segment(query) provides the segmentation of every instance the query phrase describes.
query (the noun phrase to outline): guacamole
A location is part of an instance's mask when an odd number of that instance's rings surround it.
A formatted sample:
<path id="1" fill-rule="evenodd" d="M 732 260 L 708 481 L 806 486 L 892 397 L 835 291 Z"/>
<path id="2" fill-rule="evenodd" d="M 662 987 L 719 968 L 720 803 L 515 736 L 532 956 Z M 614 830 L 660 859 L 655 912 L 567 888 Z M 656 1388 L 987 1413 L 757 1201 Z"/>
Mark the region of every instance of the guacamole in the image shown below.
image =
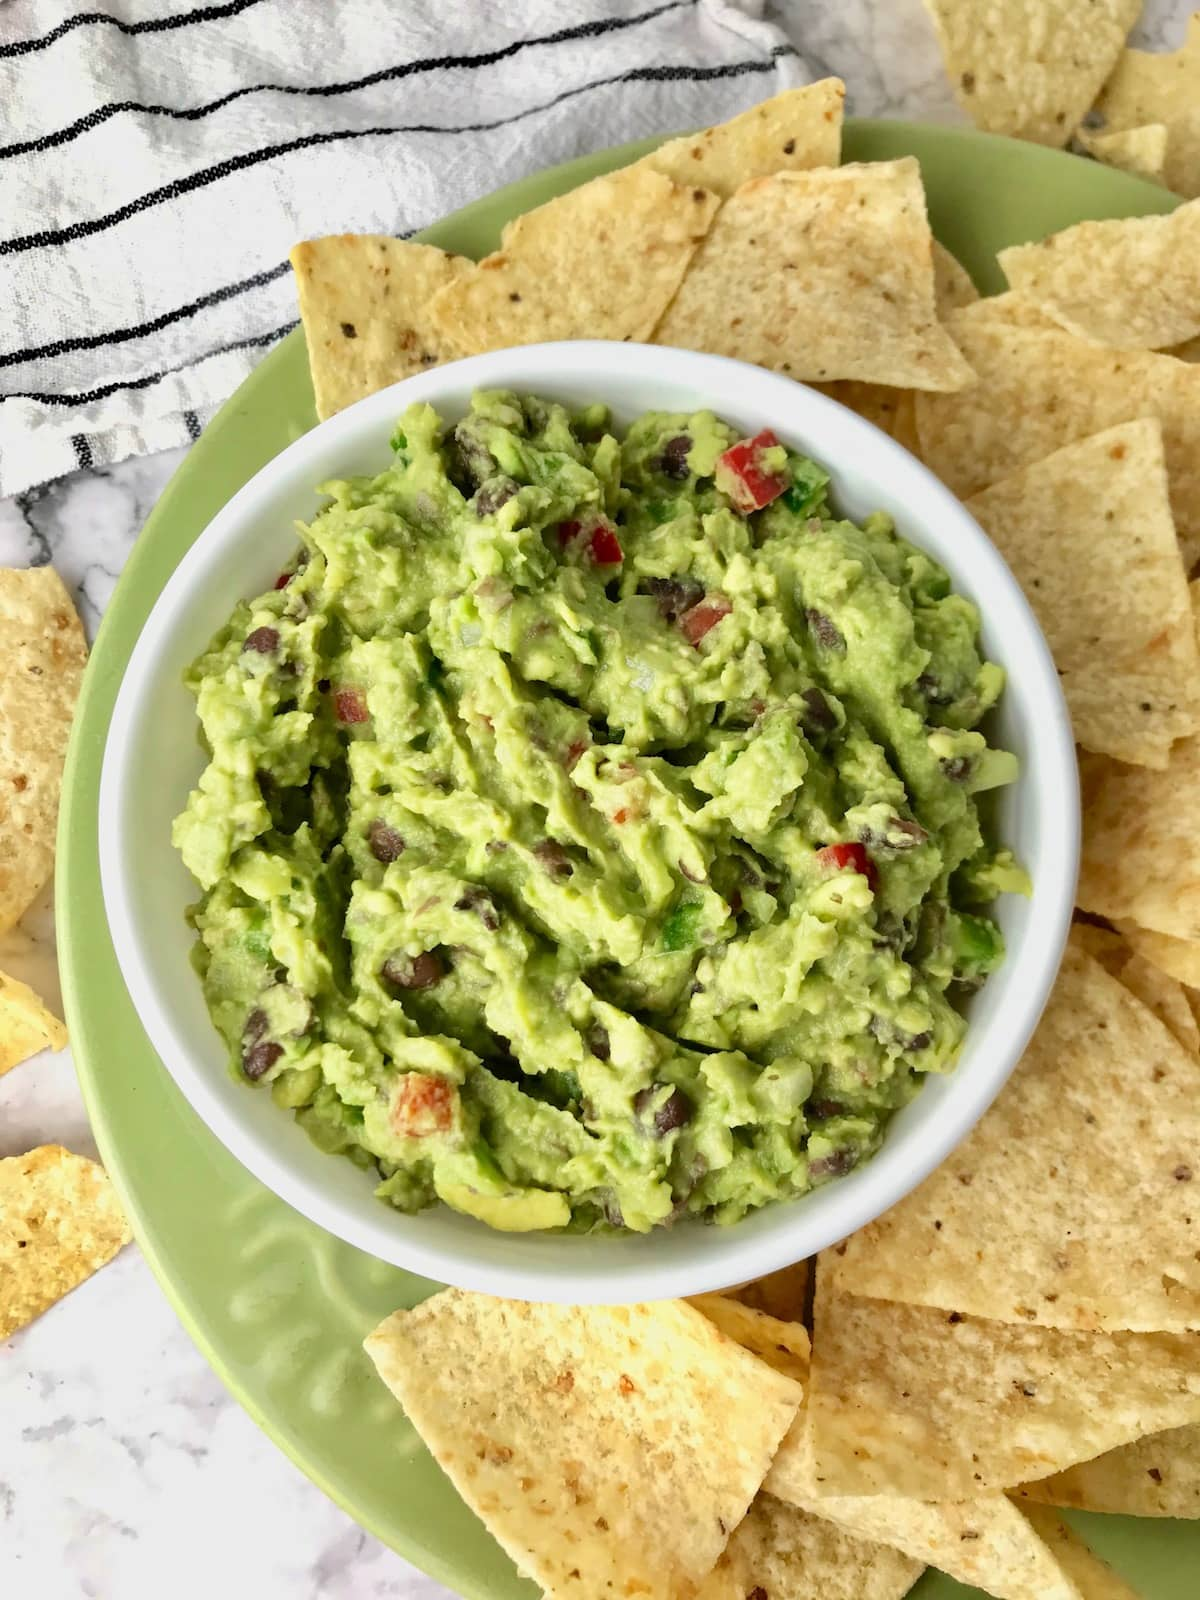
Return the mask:
<path id="1" fill-rule="evenodd" d="M 876 1150 L 892 1112 L 956 1059 L 966 1028 L 955 999 L 982 983 L 1004 954 L 987 902 L 1025 880 L 1009 854 L 984 840 L 976 794 L 1015 776 L 1015 758 L 989 747 L 977 726 L 1002 690 L 1002 669 L 980 658 L 978 614 L 938 565 L 876 514 L 857 527 L 830 509 L 827 473 L 765 432 L 749 440 L 711 414 L 645 414 L 620 435 L 600 404 L 575 414 L 538 398 L 483 391 L 453 427 L 424 404 L 403 415 L 381 475 L 329 483 L 295 561 L 268 592 L 240 606 L 188 674 L 210 760 L 173 835 L 204 895 L 191 912 L 204 994 L 239 1077 L 269 1087 L 315 1142 L 377 1175 L 379 1197 L 407 1212 L 441 1201 L 502 1229 L 650 1229 L 689 1215 L 724 1223 L 846 1173 Z"/>

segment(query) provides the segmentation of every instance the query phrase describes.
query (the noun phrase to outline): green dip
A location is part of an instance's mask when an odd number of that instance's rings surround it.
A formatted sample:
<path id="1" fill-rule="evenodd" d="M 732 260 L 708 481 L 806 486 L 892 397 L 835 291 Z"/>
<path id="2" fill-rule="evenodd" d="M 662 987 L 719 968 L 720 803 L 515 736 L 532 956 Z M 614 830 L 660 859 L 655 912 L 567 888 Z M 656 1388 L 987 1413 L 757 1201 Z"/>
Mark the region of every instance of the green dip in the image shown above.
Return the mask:
<path id="1" fill-rule="evenodd" d="M 710 413 L 642 416 L 618 439 L 602 405 L 577 415 L 535 398 L 485 391 L 452 430 L 425 404 L 405 413 L 380 476 L 330 483 L 292 571 L 236 612 L 188 673 L 210 761 L 173 835 L 204 896 L 191 913 L 206 998 L 238 1076 L 264 1084 L 318 1144 L 379 1175 L 378 1196 L 407 1212 L 441 1201 L 501 1228 L 648 1229 L 690 1214 L 725 1223 L 847 1172 L 877 1149 L 891 1113 L 957 1058 L 966 1026 L 954 1003 L 1002 961 L 999 929 L 982 910 L 999 890 L 1027 887 L 1011 856 L 984 843 L 975 794 L 1015 776 L 1015 761 L 974 730 L 1002 689 L 1002 669 L 980 658 L 978 611 L 879 513 L 856 527 L 830 511 L 825 471 L 764 435 L 748 443 Z"/>

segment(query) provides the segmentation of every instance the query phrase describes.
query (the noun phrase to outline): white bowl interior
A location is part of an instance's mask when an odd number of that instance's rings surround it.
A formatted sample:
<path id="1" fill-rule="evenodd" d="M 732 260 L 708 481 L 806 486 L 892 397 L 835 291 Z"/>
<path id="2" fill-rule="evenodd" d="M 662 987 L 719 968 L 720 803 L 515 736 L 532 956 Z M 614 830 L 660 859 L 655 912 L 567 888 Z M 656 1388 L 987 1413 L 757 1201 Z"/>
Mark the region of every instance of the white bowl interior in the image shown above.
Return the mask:
<path id="1" fill-rule="evenodd" d="M 290 446 L 243 489 L 205 530 L 165 587 L 133 652 L 119 695 L 104 753 L 99 816 L 104 902 L 124 979 L 155 1050 L 201 1118 L 254 1175 L 315 1222 L 378 1257 L 434 1278 L 483 1291 L 550 1300 L 618 1302 L 700 1292 L 746 1279 L 825 1248 L 886 1209 L 944 1158 L 991 1102 L 1017 1059 L 1042 1009 L 1060 959 L 1073 897 L 1078 845 L 1077 782 L 1069 720 L 1049 652 L 1013 577 L 959 502 L 901 447 L 844 407 L 789 380 L 722 358 L 666 349 L 586 342 L 500 351 L 436 369 L 369 398 Z M 396 415 L 413 400 L 427 400 L 452 418 L 464 412 L 476 387 L 509 387 L 574 404 L 604 399 L 622 424 L 649 408 L 688 412 L 708 406 L 749 434 L 767 426 L 831 470 L 838 509 L 856 520 L 879 508 L 893 514 L 900 531 L 945 563 L 956 588 L 980 604 L 986 652 L 1009 670 L 1008 688 L 992 725 L 992 739 L 1019 754 L 1022 777 L 997 796 L 996 827 L 1032 874 L 1033 899 L 1005 896 L 996 908 L 1008 946 L 1008 960 L 971 1003 L 968 1042 L 954 1074 L 933 1079 L 893 1121 L 882 1150 L 864 1167 L 800 1200 L 774 1205 L 728 1229 L 691 1222 L 647 1236 L 610 1238 L 501 1234 L 441 1206 L 410 1218 L 375 1200 L 369 1175 L 319 1152 L 268 1095 L 233 1080 L 189 959 L 193 938 L 183 914 L 199 893 L 170 844 L 170 826 L 203 767 L 194 709 L 180 675 L 240 599 L 267 588 L 296 548 L 295 520 L 309 520 L 320 502 L 313 486 L 328 478 L 381 470 Z"/>

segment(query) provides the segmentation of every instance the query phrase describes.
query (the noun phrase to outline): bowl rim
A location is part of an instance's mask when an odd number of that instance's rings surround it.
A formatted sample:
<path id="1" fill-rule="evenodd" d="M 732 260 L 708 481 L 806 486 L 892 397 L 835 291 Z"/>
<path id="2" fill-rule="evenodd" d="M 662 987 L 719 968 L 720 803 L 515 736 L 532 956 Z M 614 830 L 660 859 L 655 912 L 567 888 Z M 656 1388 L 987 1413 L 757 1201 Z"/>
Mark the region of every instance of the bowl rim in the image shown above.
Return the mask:
<path id="1" fill-rule="evenodd" d="M 509 348 L 445 364 L 370 395 L 299 438 L 262 467 L 209 522 L 162 587 L 132 651 L 120 683 L 103 751 L 98 809 L 101 882 L 106 915 L 121 974 L 150 1043 L 186 1099 L 216 1137 L 255 1178 L 318 1226 L 378 1258 L 433 1279 L 493 1294 L 580 1303 L 673 1297 L 717 1289 L 779 1268 L 837 1242 L 896 1203 L 954 1149 L 1000 1092 L 1038 1022 L 1061 962 L 1072 915 L 1080 833 L 1077 774 L 1070 720 L 1049 649 L 1016 579 L 962 503 L 899 443 L 830 397 L 787 378 L 727 357 L 647 345 L 586 340 Z M 878 457 L 877 481 L 896 472 L 918 490 L 922 499 L 906 535 L 918 543 L 932 520 L 954 523 L 986 578 L 989 594 L 999 593 L 1022 638 L 1003 664 L 1035 684 L 1042 714 L 1036 749 L 1044 777 L 1033 786 L 1040 825 L 1049 829 L 1057 878 L 1037 885 L 1045 903 L 1024 941 L 1038 952 L 1031 977 L 1004 1017 L 1005 1038 L 953 1098 L 953 1112 L 925 1130 L 924 1143 L 904 1167 L 889 1157 L 890 1127 L 880 1150 L 856 1172 L 791 1201 L 776 1202 L 730 1228 L 707 1230 L 714 1248 L 701 1251 L 707 1267 L 656 1259 L 652 1242 L 671 1235 L 640 1235 L 620 1271 L 597 1272 L 581 1237 L 570 1241 L 577 1259 L 568 1268 L 461 1259 L 454 1249 L 405 1233 L 405 1218 L 372 1200 L 380 1216 L 366 1218 L 294 1170 L 288 1158 L 227 1111 L 146 962 L 131 896 L 133 861 L 114 844 L 126 837 L 132 775 L 127 759 L 141 693 L 199 576 L 251 533 L 258 509 L 320 451 L 392 426 L 400 408 L 456 385 L 531 388 L 537 383 L 576 377 L 582 382 L 609 383 L 608 399 L 619 409 L 618 387 L 665 376 L 694 386 L 698 403 L 720 411 L 723 396 L 749 385 L 760 409 L 770 400 L 781 414 L 777 429 L 786 437 L 788 405 L 849 429 L 867 460 Z M 534 1234 L 517 1236 L 525 1242 L 556 1237 Z M 960 1068 L 945 1083 L 967 1079 Z M 927 1084 L 910 1106 L 926 1098 Z"/>

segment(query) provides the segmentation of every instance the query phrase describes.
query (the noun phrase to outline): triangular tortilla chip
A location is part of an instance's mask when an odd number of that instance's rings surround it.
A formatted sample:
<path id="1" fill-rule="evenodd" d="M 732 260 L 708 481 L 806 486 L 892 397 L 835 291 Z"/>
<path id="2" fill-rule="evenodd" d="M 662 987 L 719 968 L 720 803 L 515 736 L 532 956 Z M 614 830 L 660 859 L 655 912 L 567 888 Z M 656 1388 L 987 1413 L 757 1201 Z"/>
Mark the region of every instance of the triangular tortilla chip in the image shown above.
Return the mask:
<path id="1" fill-rule="evenodd" d="M 1193 736 L 1174 745 L 1165 770 L 1153 772 L 1120 764 L 1105 757 L 1088 755 L 1080 763 L 1084 829 L 1077 902 L 1083 910 L 1115 920 L 1127 920 L 1184 941 L 1200 940 L 1200 770 L 1200 737 Z"/>
<path id="2" fill-rule="evenodd" d="M 1189 569 L 1200 552 L 1200 368 L 1154 352 L 1105 350 L 1066 332 L 1011 325 L 1010 313 L 986 299 L 953 313 L 947 323 L 980 381 L 952 398 L 920 393 L 915 404 L 922 457 L 953 491 L 965 498 L 1067 444 L 1139 417 L 1158 417 L 1162 427 L 1172 507 L 1185 564 Z"/>
<path id="3" fill-rule="evenodd" d="M 721 1292 L 722 1293 L 784 1322 L 801 1322 L 805 1319 L 811 1264 L 807 1259 L 791 1265 Z"/>
<path id="4" fill-rule="evenodd" d="M 43 1049 L 61 1050 L 67 1042 L 67 1034 L 63 1023 L 49 1011 L 38 995 L 26 984 L 0 971 L 0 1075 Z"/>
<path id="5" fill-rule="evenodd" d="M 971 1587 L 976 1587 L 999 1600 L 1094 1600 L 1079 1590 L 1033 1527 L 1027 1516 L 1002 1493 L 994 1492 L 966 1502 L 929 1502 L 895 1496 L 801 1498 L 798 1503 L 812 1514 L 824 1518 L 858 1538 L 887 1544 Z M 779 1498 L 793 1499 L 779 1490 Z"/>
<path id="6" fill-rule="evenodd" d="M 914 391 L 854 380 L 837 380 L 829 383 L 812 385 L 823 393 L 857 413 L 889 435 L 914 455 L 919 455 L 919 443 L 916 432 Z"/>
<path id="7" fill-rule="evenodd" d="M 1164 972 L 1190 988 L 1200 989 L 1200 940 L 1184 940 L 1147 930 L 1126 919 L 1117 919 L 1116 926 L 1134 950 Z"/>
<path id="8" fill-rule="evenodd" d="M 973 379 L 969 368 L 937 319 L 931 239 L 918 163 L 908 159 L 770 176 L 747 183 L 724 205 L 653 338 L 658 343 L 738 357 L 806 381 L 853 378 L 905 387 L 958 390 Z"/>
<path id="9" fill-rule="evenodd" d="M 0 569 L 0 669 L 4 674 L 0 699 L 0 934 L 14 926 L 52 872 L 61 779 L 67 743 L 86 658 L 86 646 L 82 626 L 60 578 L 49 566 L 18 570 Z"/>
<path id="10" fill-rule="evenodd" d="M 1075 139 L 1084 150 L 1095 159 L 1116 169 L 1162 184 L 1167 160 L 1168 128 L 1161 122 L 1112 132 L 1097 131 L 1082 127 L 1076 130 Z"/>
<path id="11" fill-rule="evenodd" d="M 647 167 L 633 166 L 596 179 L 520 217 L 504 228 L 501 249 L 434 297 L 427 308 L 433 325 L 444 339 L 468 354 L 520 344 L 581 338 L 647 340 L 677 288 L 718 207 L 719 199 L 705 188 L 681 186 Z"/>
<path id="12" fill-rule="evenodd" d="M 322 420 L 363 397 L 460 354 L 435 329 L 424 309 L 435 292 L 475 269 L 469 261 L 429 246 L 385 236 L 342 234 L 302 242 L 291 251 L 317 409 Z"/>
<path id="13" fill-rule="evenodd" d="M 664 143 L 635 165 L 648 167 L 683 186 L 701 186 L 726 199 L 750 179 L 778 172 L 835 166 L 839 163 L 845 87 L 839 78 L 827 78 L 811 85 L 784 91 L 726 122 Z"/>
<path id="14" fill-rule="evenodd" d="M 25 1326 L 109 1261 L 132 1236 L 107 1175 L 98 1164 L 58 1146 L 43 1146 L 25 1155 L 0 1160 L 0 1342 Z"/>
<path id="15" fill-rule="evenodd" d="M 803 1391 L 729 1339 L 698 1311 L 680 1301 L 619 1307 L 578 1307 L 506 1301 L 450 1290 L 387 1319 L 365 1342 L 370 1357 L 455 1487 L 521 1568 L 551 1594 L 598 1600 L 621 1594 L 691 1600 L 749 1507 Z"/>
<path id="16" fill-rule="evenodd" d="M 1200 1328 L 1200 1163 L 1200 1102 L 1196 1062 L 1127 990 L 1072 942 L 1039 1029 L 1005 1089 L 974 1131 L 929 1178 L 890 1211 L 836 1247 L 831 1256 L 832 1287 L 841 1292 L 884 1298 L 1001 1320 L 1064 1328 L 1156 1331 Z"/>
<path id="17" fill-rule="evenodd" d="M 1200 1053 L 1200 1030 L 1187 998 L 1184 985 L 1135 950 L 1122 933 L 1113 929 L 1081 922 L 1075 926 L 1074 935 L 1077 944 L 1102 965 L 1148 1008 L 1186 1049 Z"/>
<path id="18" fill-rule="evenodd" d="M 1142 1600 L 1141 1594 L 1132 1588 L 1110 1567 L 1098 1557 L 1073 1529 L 1052 1511 L 1038 1505 L 1027 1504 L 1021 1507 L 1023 1512 L 1066 1576 L 1075 1586 L 1082 1600 Z"/>
<path id="19" fill-rule="evenodd" d="M 1084 1564 L 1075 1559 L 1070 1577 L 1060 1562 L 1061 1539 L 1051 1549 L 1035 1529 L 1029 1516 L 1000 1491 L 989 1491 L 967 1501 L 926 1501 L 895 1495 L 847 1496 L 820 1494 L 814 1471 L 806 1410 L 802 1408 L 773 1466 L 764 1492 L 831 1522 L 857 1537 L 888 1544 L 922 1563 L 934 1566 L 962 1583 L 982 1589 L 999 1600 L 1110 1600 L 1107 1590 L 1076 1586 L 1075 1576 Z M 1120 1591 L 1111 1600 L 1125 1600 Z M 801 1448 L 787 1448 L 799 1440 Z M 1097 1562 L 1098 1572 L 1108 1572 Z"/>
<path id="20" fill-rule="evenodd" d="M 1097 111 L 1104 117 L 1107 130 L 1124 130 L 1152 123 L 1164 123 L 1168 131 L 1167 153 L 1163 176 L 1167 187 L 1188 198 L 1200 195 L 1200 12 L 1190 18 L 1185 43 L 1178 51 L 1162 53 L 1128 50 L 1122 53 L 1097 103 Z"/>
<path id="21" fill-rule="evenodd" d="M 759 1494 L 698 1596 L 698 1600 L 750 1600 L 750 1596 L 773 1600 L 902 1600 L 924 1569 L 922 1564 L 883 1544 L 853 1538 L 830 1523 L 766 1494 Z"/>
<path id="22" fill-rule="evenodd" d="M 1200 200 L 1165 214 L 1082 222 L 1037 242 L 1003 249 L 997 259 L 1011 287 L 1071 332 L 1106 347 L 1161 350 L 1200 335 Z"/>
<path id="23" fill-rule="evenodd" d="M 692 1298 L 689 1303 L 705 1314 L 722 1332 L 778 1371 L 804 1385 L 807 1380 L 809 1369 L 810 1343 L 807 1330 L 801 1323 L 784 1321 L 723 1294 L 708 1294 Z"/>
<path id="24" fill-rule="evenodd" d="M 922 1499 L 963 1499 L 1049 1474 L 1147 1433 L 1200 1420 L 1200 1335 L 1080 1333 L 977 1319 L 955 1311 L 840 1295 L 827 1284 L 827 1257 L 818 1272 L 812 1363 L 807 1399 L 808 1444 L 819 1494 L 850 1495 L 897 1494 Z M 787 1455 L 799 1446 L 794 1428 L 778 1452 L 776 1467 L 785 1472 Z"/>
<path id="25" fill-rule="evenodd" d="M 1122 424 L 1059 450 L 972 497 L 966 504 L 1013 570 L 1041 624 L 1057 667 L 1078 740 L 1087 749 L 1151 767 L 1165 768 L 1172 741 L 1200 730 L 1200 657 L 1187 582 L 1171 512 L 1160 427 L 1152 418 Z"/>
<path id="26" fill-rule="evenodd" d="M 1142 1438 L 1042 1480 L 1024 1486 L 1021 1498 L 1067 1508 L 1144 1517 L 1200 1518 L 1200 1425 L 1193 1424 Z"/>
<path id="27" fill-rule="evenodd" d="M 948 74 L 960 104 L 980 129 L 1055 146 L 1064 145 L 1091 105 L 1117 59 L 1140 10 L 1140 0 L 1095 0 L 1081 8 L 1077 0 L 1009 0 L 1002 6 L 991 0 L 924 0 L 937 31 Z"/>
<path id="28" fill-rule="evenodd" d="M 939 317 L 945 317 L 952 311 L 976 302 L 980 298 L 979 292 L 969 274 L 953 254 L 935 238 L 932 247 L 935 278 L 935 298 Z"/>

